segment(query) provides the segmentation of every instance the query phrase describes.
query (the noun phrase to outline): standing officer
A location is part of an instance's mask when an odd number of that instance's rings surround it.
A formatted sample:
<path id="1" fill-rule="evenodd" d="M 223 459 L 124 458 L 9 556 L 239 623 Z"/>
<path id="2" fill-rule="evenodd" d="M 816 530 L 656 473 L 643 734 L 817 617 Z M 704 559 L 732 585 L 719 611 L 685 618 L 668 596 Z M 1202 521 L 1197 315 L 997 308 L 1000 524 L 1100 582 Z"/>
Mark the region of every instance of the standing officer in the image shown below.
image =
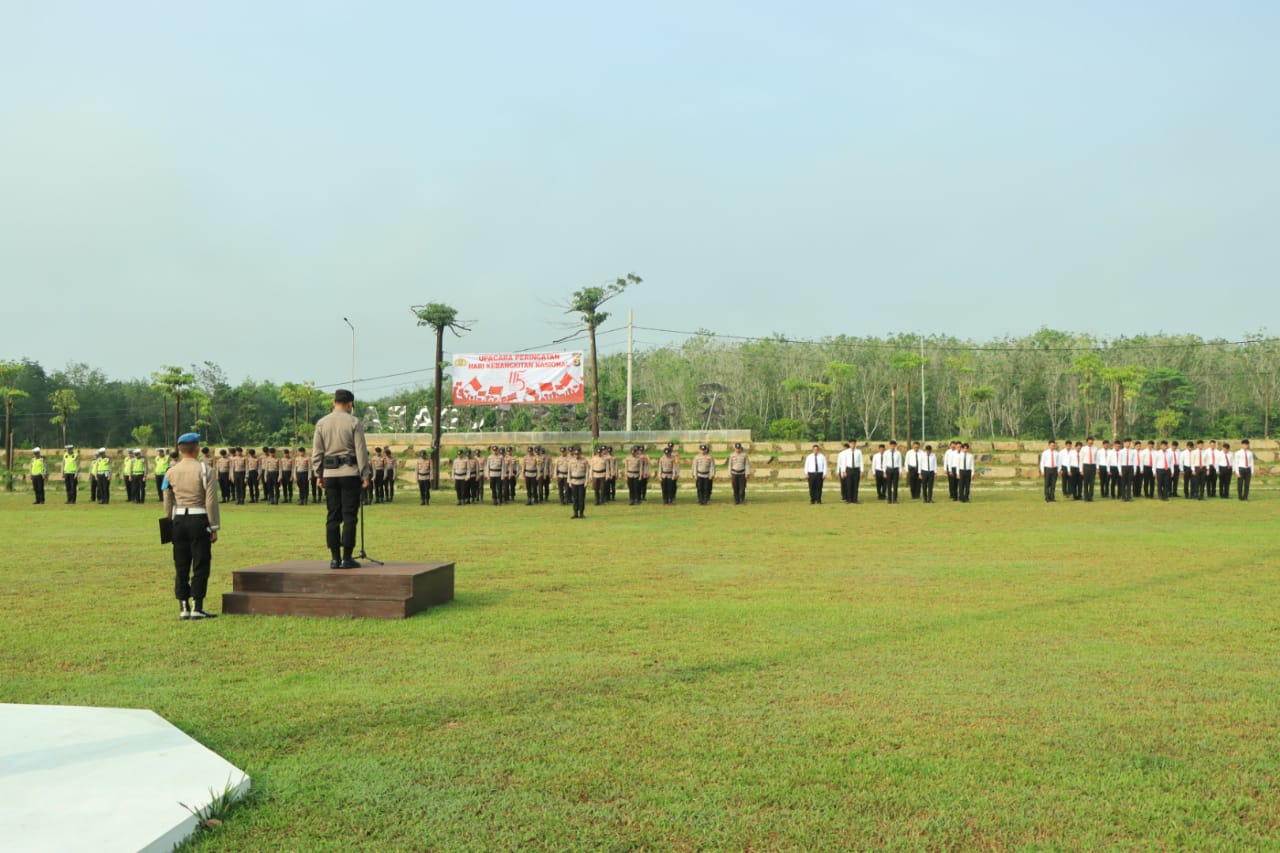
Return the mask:
<path id="1" fill-rule="evenodd" d="M 496 506 L 506 503 L 504 476 L 505 460 L 502 448 L 492 444 L 489 448 L 489 454 L 486 458 L 484 467 L 490 490 L 492 504 Z"/>
<path id="2" fill-rule="evenodd" d="M 747 481 L 750 475 L 750 465 L 749 458 L 741 443 L 734 443 L 733 451 L 725 461 L 730 475 L 734 504 L 744 504 Z"/>
<path id="3" fill-rule="evenodd" d="M 307 505 L 310 486 L 310 462 L 304 447 L 298 447 L 294 459 L 294 474 L 299 496 L 299 505 L 303 506 Z"/>
<path id="4" fill-rule="evenodd" d="M 245 463 L 247 486 L 250 504 L 256 504 L 261 498 L 260 485 L 261 464 L 254 448 L 250 448 Z"/>
<path id="5" fill-rule="evenodd" d="M 280 493 L 280 462 L 275 447 L 267 447 L 262 462 L 262 475 L 265 485 L 267 500 L 269 505 L 278 505 Z"/>
<path id="6" fill-rule="evenodd" d="M 293 503 L 294 481 L 294 462 L 289 448 L 285 448 L 281 451 L 283 456 L 279 459 L 279 473 L 281 493 L 285 503 Z"/>
<path id="7" fill-rule="evenodd" d="M 112 477 L 111 461 L 105 448 L 100 448 L 95 461 L 93 471 L 97 484 L 98 502 L 105 505 L 109 503 L 110 495 L 110 484 Z"/>
<path id="8" fill-rule="evenodd" d="M 616 486 L 619 474 L 619 465 L 617 457 L 614 455 L 612 446 L 607 445 L 603 448 L 607 467 L 606 488 L 606 499 L 611 502 L 616 500 Z"/>
<path id="9" fill-rule="evenodd" d="M 521 468 L 524 481 L 526 496 L 526 507 L 539 502 L 539 487 L 540 464 L 535 447 L 527 447 L 521 463 Z"/>
<path id="10" fill-rule="evenodd" d="M 1230 446 L 1227 442 L 1223 442 L 1215 455 L 1215 461 L 1219 480 L 1218 493 L 1220 499 L 1228 499 L 1230 492 L 1230 483 L 1232 475 L 1232 462 L 1230 450 Z"/>
<path id="11" fill-rule="evenodd" d="M 73 445 L 66 445 L 64 449 L 64 455 L 62 463 L 63 478 L 66 496 L 65 504 L 75 504 L 78 488 L 79 457 Z"/>
<path id="12" fill-rule="evenodd" d="M 570 458 L 567 447 L 560 447 L 560 456 L 554 461 L 554 473 L 557 483 L 558 492 L 561 506 L 571 502 L 571 496 L 568 489 L 568 474 Z"/>
<path id="13" fill-rule="evenodd" d="M 385 450 L 384 473 L 384 481 L 386 493 L 386 502 L 394 502 L 396 475 L 397 477 L 397 463 L 390 446 L 386 446 Z"/>
<path id="14" fill-rule="evenodd" d="M 234 489 L 235 504 L 240 505 L 245 504 L 246 482 L 246 461 L 241 448 L 237 447 L 231 450 L 230 470 Z"/>
<path id="15" fill-rule="evenodd" d="M 1097 457 L 1097 450 L 1094 446 L 1095 438 L 1088 436 L 1083 446 L 1078 449 L 1079 460 L 1081 469 L 1082 481 L 1080 491 L 1085 502 L 1092 502 L 1094 495 L 1095 480 L 1098 472 Z"/>
<path id="16" fill-rule="evenodd" d="M 827 472 L 827 459 L 820 451 L 820 446 L 815 443 L 812 447 L 812 452 L 805 458 L 804 469 L 807 476 L 810 500 L 811 505 L 822 503 L 822 497 L 823 481 Z"/>
<path id="17" fill-rule="evenodd" d="M 1131 439 L 1126 438 L 1123 443 L 1123 447 L 1119 453 L 1120 471 L 1120 492 L 1122 502 L 1132 502 L 1135 481 L 1135 473 L 1138 469 L 1138 450 L 1134 447 Z"/>
<path id="18" fill-rule="evenodd" d="M 431 454 L 425 450 L 421 450 L 418 455 L 416 466 L 416 474 L 420 497 L 420 506 L 430 505 L 430 491 L 433 471 Z"/>
<path id="19" fill-rule="evenodd" d="M 457 505 L 460 506 L 469 501 L 469 487 L 467 483 L 468 465 L 463 449 L 459 448 L 456 452 L 455 458 L 451 467 L 451 473 L 454 486 Z"/>
<path id="20" fill-rule="evenodd" d="M 859 503 L 859 491 L 864 461 L 863 452 L 858 446 L 856 440 L 849 442 L 848 454 L 845 467 L 843 482 L 846 486 L 847 499 L 849 503 L 855 504 Z"/>
<path id="21" fill-rule="evenodd" d="M 135 448 L 134 452 L 135 456 L 135 498 L 138 503 L 145 503 L 147 463 L 145 455 L 141 448 Z"/>
<path id="22" fill-rule="evenodd" d="M 647 493 L 652 471 L 652 461 L 648 455 L 647 450 L 642 444 L 640 447 L 640 501 L 643 502 L 647 500 Z"/>
<path id="23" fill-rule="evenodd" d="M 136 501 L 135 484 L 135 473 L 136 451 L 133 449 L 129 449 L 121 462 L 121 477 L 126 489 L 126 500 L 131 503 Z"/>
<path id="24" fill-rule="evenodd" d="M 156 448 L 153 458 L 153 470 L 158 502 L 163 499 L 163 481 L 171 462 L 165 448 Z M 229 498 L 229 490 L 224 490 L 220 496 L 220 502 L 226 502 Z M 220 465 L 226 458 L 226 451 L 222 450 L 222 455 L 218 460 Z M 223 485 L 220 476 L 219 487 Z"/>
<path id="25" fill-rule="evenodd" d="M 484 481 L 480 453 L 478 449 L 474 452 L 468 451 L 467 463 L 468 477 L 468 483 L 471 501 L 472 505 L 480 505 L 483 501 L 483 491 Z"/>
<path id="26" fill-rule="evenodd" d="M 885 444 L 879 444 L 876 452 L 872 457 L 871 466 L 875 483 L 875 487 L 878 500 L 885 500 L 885 485 L 884 466 Z"/>
<path id="27" fill-rule="evenodd" d="M 311 463 L 321 487 L 325 489 L 327 507 L 326 540 L 331 556 L 330 569 L 359 568 L 360 564 L 352 558 L 356 536 L 356 519 L 363 490 L 368 487 L 369 468 L 367 447 L 362 421 L 353 415 L 354 395 L 349 389 L 338 389 L 334 395 L 333 411 L 319 420 L 316 425 L 311 458 Z"/>
<path id="28" fill-rule="evenodd" d="M 180 603 L 180 620 L 215 618 L 216 614 L 206 612 L 203 607 L 211 565 L 211 545 L 217 541 L 220 527 L 219 507 L 214 472 L 197 459 L 200 436 L 194 432 L 180 435 L 177 446 L 181 459 L 167 470 L 162 486 L 164 514 L 173 520 L 172 542 L 175 571 L 175 596 Z"/>
<path id="29" fill-rule="evenodd" d="M 636 506 L 639 502 L 640 460 L 639 462 L 640 447 L 636 444 L 624 463 L 624 474 L 626 479 L 629 497 L 629 505 Z"/>
<path id="30" fill-rule="evenodd" d="M 45 483 L 47 467 L 46 461 L 41 454 L 41 447 L 33 447 L 29 470 L 34 496 L 33 503 L 37 505 L 45 503 Z"/>
<path id="31" fill-rule="evenodd" d="M 573 519 L 585 518 L 585 498 L 586 484 L 592 470 L 587 460 L 582 458 L 580 447 L 576 446 L 572 448 L 568 463 L 566 478 L 573 510 Z"/>
<path id="32" fill-rule="evenodd" d="M 608 464 L 604 456 L 604 449 L 601 445 L 596 451 L 589 461 L 590 474 L 595 498 L 595 505 L 599 506 L 604 502 L 607 496 L 607 482 Z"/>
<path id="33" fill-rule="evenodd" d="M 373 499 L 374 503 L 383 503 L 385 496 L 385 471 L 383 453 L 382 447 L 375 447 L 371 465 L 373 477 L 374 491 Z"/>
<path id="34" fill-rule="evenodd" d="M 679 473 L 679 462 L 675 455 L 673 445 L 667 444 L 658 462 L 658 470 L 663 503 L 667 505 L 674 504 L 677 490 Z"/>
<path id="35" fill-rule="evenodd" d="M 709 455 L 708 445 L 702 443 L 699 447 L 699 454 L 694 457 L 692 464 L 698 502 L 701 506 L 708 504 L 711 498 L 713 483 L 716 471 L 715 459 Z"/>

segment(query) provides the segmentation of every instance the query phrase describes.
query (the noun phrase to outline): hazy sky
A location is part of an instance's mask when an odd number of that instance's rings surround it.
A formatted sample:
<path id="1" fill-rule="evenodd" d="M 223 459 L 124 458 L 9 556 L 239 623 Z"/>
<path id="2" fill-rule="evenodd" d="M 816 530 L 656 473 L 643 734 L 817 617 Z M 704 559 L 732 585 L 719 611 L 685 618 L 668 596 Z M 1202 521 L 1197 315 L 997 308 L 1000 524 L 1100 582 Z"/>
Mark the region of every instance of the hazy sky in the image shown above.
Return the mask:
<path id="1" fill-rule="evenodd" d="M 351 321 L 355 325 L 359 378 L 428 369 L 432 335 L 415 325 L 410 305 L 449 302 L 474 329 L 446 348 L 463 352 L 539 348 L 568 333 L 561 303 L 576 289 L 634 271 L 646 280 L 610 305 L 620 326 L 631 307 L 637 326 L 795 337 L 916 331 L 987 339 L 1049 327 L 1109 335 L 1164 331 L 1239 338 L 1278 316 L 1280 250 L 1280 4 L 1273 2 L 699 2 L 279 2 L 155 3 L 0 0 L 0 274 L 3 278 L 3 358 L 35 358 L 48 369 L 83 360 L 117 378 L 144 377 L 164 363 L 219 362 L 232 379 L 312 380 L 330 388 L 351 376 Z M 427 373 L 363 382 L 362 397 L 420 381 Z M 602 337 L 605 352 L 625 348 L 624 332 Z M 680 338 L 643 330 L 640 347 Z"/>

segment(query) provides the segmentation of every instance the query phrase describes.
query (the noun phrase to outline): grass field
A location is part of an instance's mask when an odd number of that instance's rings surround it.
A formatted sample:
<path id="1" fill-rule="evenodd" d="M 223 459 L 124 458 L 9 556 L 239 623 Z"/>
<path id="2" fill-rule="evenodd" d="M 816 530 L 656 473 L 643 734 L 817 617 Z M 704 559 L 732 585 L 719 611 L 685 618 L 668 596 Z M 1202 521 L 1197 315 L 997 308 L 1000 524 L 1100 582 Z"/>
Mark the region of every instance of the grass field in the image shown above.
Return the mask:
<path id="1" fill-rule="evenodd" d="M 844 506 L 833 492 L 816 508 L 799 492 L 756 490 L 747 506 L 733 507 L 722 484 L 713 503 L 589 506 L 582 522 L 558 506 L 456 507 L 449 495 L 422 509 L 411 494 L 367 511 L 368 551 L 381 559 L 457 561 L 457 601 L 404 621 L 237 617 L 187 624 L 176 619 L 168 551 L 156 543 L 157 506 L 31 505 L 24 495 L 0 495 L 0 701 L 151 708 L 250 773 L 258 793 L 221 827 L 188 845 L 197 850 L 399 850 L 1280 849 L 1280 583 L 1280 500 L 1262 490 L 1250 501 L 1044 504 L 1034 491 L 977 492 L 972 504 Z M 294 557 L 326 558 L 318 507 L 228 507 L 214 558 L 212 610 L 235 568 Z"/>

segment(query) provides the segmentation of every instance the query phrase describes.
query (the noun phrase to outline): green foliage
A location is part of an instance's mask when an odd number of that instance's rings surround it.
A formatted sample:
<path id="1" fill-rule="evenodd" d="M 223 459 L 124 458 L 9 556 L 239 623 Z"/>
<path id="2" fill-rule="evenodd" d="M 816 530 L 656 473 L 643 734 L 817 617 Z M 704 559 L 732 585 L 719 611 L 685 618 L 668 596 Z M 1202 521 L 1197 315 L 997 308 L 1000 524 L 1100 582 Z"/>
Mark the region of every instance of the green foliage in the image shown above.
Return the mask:
<path id="1" fill-rule="evenodd" d="M 774 420 L 769 424 L 767 437 L 784 440 L 797 440 L 805 437 L 806 429 L 804 422 L 794 418 L 780 418 Z"/>

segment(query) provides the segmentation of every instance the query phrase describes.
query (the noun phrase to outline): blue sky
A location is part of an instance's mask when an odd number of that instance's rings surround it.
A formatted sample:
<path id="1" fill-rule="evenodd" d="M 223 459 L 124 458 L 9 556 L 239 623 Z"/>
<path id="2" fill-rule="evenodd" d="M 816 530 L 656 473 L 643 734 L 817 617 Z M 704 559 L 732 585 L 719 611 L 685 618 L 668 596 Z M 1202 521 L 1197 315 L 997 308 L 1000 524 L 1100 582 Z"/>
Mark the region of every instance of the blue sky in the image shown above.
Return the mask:
<path id="1" fill-rule="evenodd" d="M 925 332 L 987 339 L 1050 327 L 1110 336 L 1162 331 L 1238 339 L 1278 314 L 1280 176 L 1280 5 L 1269 3 L 1072 3 L 1047 11 L 1019 2 L 821 3 L 80 3 L 0 1 L 0 267 L 6 297 L 3 358 L 33 357 L 49 368 L 81 360 L 120 378 L 146 375 L 163 363 L 219 362 L 231 376 L 336 383 L 350 376 L 350 317 L 356 328 L 359 378 L 428 369 L 431 336 L 414 325 L 410 305 L 444 300 L 474 324 L 452 351 L 514 350 L 542 346 L 568 333 L 561 305 L 574 290 L 634 271 L 646 280 L 609 306 L 642 327 L 798 337 Z M 413 377 L 366 382 L 365 393 L 385 391 Z M 641 347 L 680 339 L 642 330 Z M 602 337 L 606 352 L 623 348 L 624 333 Z"/>

